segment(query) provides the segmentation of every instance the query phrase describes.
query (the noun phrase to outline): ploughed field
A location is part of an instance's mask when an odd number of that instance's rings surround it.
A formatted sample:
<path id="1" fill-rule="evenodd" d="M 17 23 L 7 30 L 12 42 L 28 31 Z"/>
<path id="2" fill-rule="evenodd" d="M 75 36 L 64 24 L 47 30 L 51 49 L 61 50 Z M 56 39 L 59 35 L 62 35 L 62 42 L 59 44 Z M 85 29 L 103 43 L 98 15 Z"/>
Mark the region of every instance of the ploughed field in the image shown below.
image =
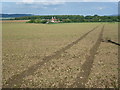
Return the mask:
<path id="1" fill-rule="evenodd" d="M 112 43 L 107 42 L 107 40 L 111 40 L 118 43 L 118 23 L 81 23 L 59 24 L 39 24 L 17 23 L 3 23 L 3 49 L 2 53 L 3 63 L 3 87 L 8 88 L 18 87 L 24 88 L 28 88 L 26 87 L 33 88 L 103 88 L 107 87 L 118 88 L 118 46 Z"/>

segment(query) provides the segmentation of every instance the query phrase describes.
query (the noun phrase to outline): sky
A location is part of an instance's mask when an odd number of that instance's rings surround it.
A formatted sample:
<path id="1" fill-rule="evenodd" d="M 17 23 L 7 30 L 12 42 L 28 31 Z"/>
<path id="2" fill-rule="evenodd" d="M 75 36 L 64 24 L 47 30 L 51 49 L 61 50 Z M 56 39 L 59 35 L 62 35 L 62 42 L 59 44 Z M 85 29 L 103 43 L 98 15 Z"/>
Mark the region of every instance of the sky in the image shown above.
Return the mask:
<path id="1" fill-rule="evenodd" d="M 105 1 L 101 0 L 100 2 L 96 2 L 99 0 L 83 0 L 79 1 L 77 0 L 73 2 L 73 0 L 69 1 L 69 2 L 66 0 L 51 0 L 53 1 L 49 0 L 50 1 L 46 0 L 40 0 L 42 1 L 33 0 L 22 0 L 18 2 L 18 0 L 14 1 L 16 0 L 2 0 L 2 13 L 7 14 L 27 14 L 44 15 L 96 15 L 94 14 L 101 15 L 117 15 L 118 13 L 118 1 L 116 0 L 103 0 Z"/>

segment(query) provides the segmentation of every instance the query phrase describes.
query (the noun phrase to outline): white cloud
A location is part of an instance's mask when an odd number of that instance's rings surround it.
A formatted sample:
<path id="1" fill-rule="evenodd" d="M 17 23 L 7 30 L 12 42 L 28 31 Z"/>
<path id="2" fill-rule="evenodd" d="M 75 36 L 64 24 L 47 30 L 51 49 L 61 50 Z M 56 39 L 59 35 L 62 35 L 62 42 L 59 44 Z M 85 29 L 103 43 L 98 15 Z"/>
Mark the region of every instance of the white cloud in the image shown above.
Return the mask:
<path id="1" fill-rule="evenodd" d="M 52 0 L 47 1 L 49 0 L 22 0 L 22 2 L 16 2 L 16 4 L 32 4 L 33 3 L 45 5 L 51 5 L 64 4 L 65 2 L 66 1 L 62 2 L 64 1 L 54 0 L 50 1 Z"/>
<path id="2" fill-rule="evenodd" d="M 101 1 L 97 0 L 81 0 L 84 2 L 118 2 L 120 0 L 99 0 Z"/>
<path id="3" fill-rule="evenodd" d="M 120 0 L 35 0 L 35 2 L 118 2 Z"/>
<path id="4" fill-rule="evenodd" d="M 105 6 L 98 6 L 99 7 L 95 6 L 97 7 L 92 8 L 98 10 L 102 10 L 108 8 Z"/>
<path id="5" fill-rule="evenodd" d="M 100 7 L 97 9 L 101 10 L 104 8 Z"/>
<path id="6" fill-rule="evenodd" d="M 45 2 L 52 3 L 65 2 L 118 2 L 120 0 L 0 0 L 3 2 L 23 2 L 27 3 L 38 2 Z"/>
<path id="7" fill-rule="evenodd" d="M 41 4 L 48 5 L 53 5 L 60 4 L 64 4 L 65 2 L 65 0 L 60 0 L 62 1 L 58 0 L 35 0 L 35 2 L 40 2 Z"/>
<path id="8" fill-rule="evenodd" d="M 54 8 L 55 12 L 57 9 L 58 8 Z"/>
<path id="9" fill-rule="evenodd" d="M 102 10 L 106 8 L 104 7 L 98 7 L 95 9 L 100 10 Z"/>
<path id="10" fill-rule="evenodd" d="M 34 0 L 23 0 L 23 3 L 27 3 L 30 4 L 34 2 Z"/>

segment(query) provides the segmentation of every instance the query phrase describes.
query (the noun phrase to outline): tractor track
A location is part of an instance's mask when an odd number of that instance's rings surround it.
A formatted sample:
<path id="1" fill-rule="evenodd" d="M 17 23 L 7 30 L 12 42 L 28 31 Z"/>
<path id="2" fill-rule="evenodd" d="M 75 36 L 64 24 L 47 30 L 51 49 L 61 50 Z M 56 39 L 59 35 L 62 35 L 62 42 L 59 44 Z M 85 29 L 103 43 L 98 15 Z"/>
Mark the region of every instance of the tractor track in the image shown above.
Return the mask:
<path id="1" fill-rule="evenodd" d="M 86 56 L 86 60 L 82 66 L 81 68 L 81 72 L 78 74 L 76 80 L 75 78 L 75 82 L 69 87 L 71 88 L 75 87 L 76 88 L 85 88 L 85 84 L 88 82 L 88 78 L 91 72 L 92 66 L 93 68 L 93 64 L 95 57 L 96 53 L 101 43 L 102 37 L 103 37 L 104 25 L 103 26 L 100 33 L 98 38 L 96 42 L 90 50 L 90 55 L 88 56 Z"/>
<path id="2" fill-rule="evenodd" d="M 10 78 L 7 80 L 5 84 L 3 84 L 3 88 L 7 88 L 20 87 L 22 83 L 25 83 L 23 81 L 26 76 L 33 75 L 35 71 L 41 67 L 43 65 L 48 62 L 52 59 L 54 59 L 60 57 L 60 56 L 65 50 L 69 49 L 74 45 L 76 44 L 85 37 L 91 32 L 98 28 L 100 26 L 97 26 L 95 27 L 91 30 L 79 38 L 73 42 L 64 47 L 59 50 L 53 53 L 55 54 L 48 56 L 47 56 L 43 58 L 43 61 L 39 62 L 36 64 L 30 67 L 26 70 L 20 73 L 21 74 L 14 75 Z"/>

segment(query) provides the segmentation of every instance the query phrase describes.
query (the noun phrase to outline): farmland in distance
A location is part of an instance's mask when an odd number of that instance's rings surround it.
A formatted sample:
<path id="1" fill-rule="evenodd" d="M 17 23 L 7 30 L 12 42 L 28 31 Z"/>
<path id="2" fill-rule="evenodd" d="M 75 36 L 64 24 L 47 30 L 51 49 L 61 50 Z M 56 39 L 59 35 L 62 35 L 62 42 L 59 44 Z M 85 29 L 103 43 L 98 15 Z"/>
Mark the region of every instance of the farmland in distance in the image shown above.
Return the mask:
<path id="1" fill-rule="evenodd" d="M 28 87 L 33 88 L 37 87 L 38 88 L 42 87 L 43 88 L 52 88 L 57 87 L 64 88 L 69 87 L 71 88 L 75 87 L 90 88 L 95 87 L 93 88 L 101 87 L 99 88 L 110 87 L 118 87 L 118 51 L 118 46 L 114 44 L 106 42 L 106 40 L 110 39 L 118 43 L 118 23 L 80 23 L 58 24 L 40 24 L 18 23 L 3 23 L 3 51 L 2 49 L 3 55 L 3 87 L 20 87 L 24 88 Z"/>

